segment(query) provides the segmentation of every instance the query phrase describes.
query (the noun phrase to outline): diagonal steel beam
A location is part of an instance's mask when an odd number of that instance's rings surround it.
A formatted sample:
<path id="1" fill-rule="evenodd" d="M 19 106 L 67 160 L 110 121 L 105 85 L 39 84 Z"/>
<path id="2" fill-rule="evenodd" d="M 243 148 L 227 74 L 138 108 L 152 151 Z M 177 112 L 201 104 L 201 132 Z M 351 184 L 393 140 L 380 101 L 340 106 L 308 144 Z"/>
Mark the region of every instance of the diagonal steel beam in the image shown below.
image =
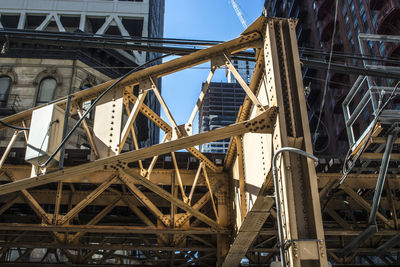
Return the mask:
<path id="1" fill-rule="evenodd" d="M 52 221 L 51 216 L 44 211 L 43 209 L 32 195 L 25 189 L 24 188 L 21 192 L 25 199 L 28 204 L 32 209 L 45 223 L 50 224 Z M 11 180 L 15 182 L 17 180 L 16 179 L 13 175 L 8 172 L 4 172 L 5 175 Z"/>
<path id="2" fill-rule="evenodd" d="M 172 133 L 172 127 L 166 122 L 157 114 L 147 106 L 143 103 L 141 106 L 141 113 L 154 123 L 157 126 L 162 130 L 164 131 L 166 135 Z M 185 149 L 189 152 L 199 160 L 204 161 L 207 167 L 211 170 L 215 172 L 219 172 L 223 169 L 222 168 L 217 166 L 202 153 L 197 149 L 194 147 L 189 147 Z M 126 96 L 129 100 L 130 102 L 134 103 L 137 101 L 137 97 L 130 92 L 125 91 Z M 174 128 L 176 128 L 175 125 Z"/>
<path id="3" fill-rule="evenodd" d="M 199 210 L 210 200 L 210 192 L 207 192 L 192 206 L 194 209 Z M 192 214 L 190 212 L 186 212 L 184 215 L 180 216 L 180 217 L 175 223 L 175 227 L 179 227 L 183 226 L 186 222 L 188 220 L 192 217 Z"/>
<path id="4" fill-rule="evenodd" d="M 75 216 L 83 209 L 96 199 L 101 193 L 109 187 L 109 186 L 117 181 L 117 177 L 116 175 L 112 175 L 101 184 L 86 197 L 73 208 L 65 215 L 60 219 L 58 223 L 60 224 L 64 224 L 74 217 Z"/>
<path id="5" fill-rule="evenodd" d="M 274 199 L 270 197 L 267 193 L 266 186 L 267 182 L 264 182 L 262 187 L 259 192 L 256 200 L 250 211 L 248 211 L 246 216 L 242 224 L 239 229 L 237 234 L 221 267 L 238 266 L 252 244 L 256 238 L 259 234 L 262 227 L 264 223 L 271 213 L 270 211 L 272 207 L 275 203 Z M 271 170 L 268 174 L 268 176 L 272 176 Z M 264 180 L 268 182 L 268 179 Z"/>
<path id="6" fill-rule="evenodd" d="M 146 195 L 140 190 L 135 186 L 134 180 L 130 179 L 129 178 L 136 174 L 135 173 L 131 171 L 131 174 L 123 173 L 123 171 L 119 178 L 140 201 L 158 218 L 164 225 L 169 226 L 171 222 L 170 223 L 170 219 L 165 216 L 150 199 L 148 199 Z M 148 181 L 147 178 L 144 177 L 138 174 L 136 175 L 139 176 L 144 179 Z"/>
<path id="7" fill-rule="evenodd" d="M 85 174 L 110 168 L 116 169 L 114 165 L 121 165 L 158 155 L 169 153 L 178 150 L 226 138 L 231 136 L 240 135 L 248 132 L 257 133 L 272 133 L 275 123 L 277 112 L 277 107 L 271 107 L 253 119 L 213 130 L 208 132 L 201 133 L 191 136 L 181 138 L 164 144 L 160 144 L 124 153 L 123 154 L 103 159 L 47 174 L 35 177 L 22 179 L 11 183 L 5 184 L 0 186 L 0 195 L 2 195 L 20 190 L 38 186 L 49 183 L 63 180 L 72 175 Z"/>
<path id="8" fill-rule="evenodd" d="M 132 137 L 135 150 L 138 150 L 139 148 L 139 146 L 137 138 L 134 127 L 133 128 L 133 124 L 130 129 Z M 123 104 L 125 104 L 125 108 L 128 116 L 130 116 L 130 113 L 129 102 L 127 102 Z M 140 169 L 144 169 L 142 160 L 139 160 L 138 162 Z"/>
<path id="9" fill-rule="evenodd" d="M 18 194 L 12 194 L 5 200 L 3 205 L 0 208 L 0 215 L 4 213 L 7 210 L 13 205 L 20 200 L 20 195 Z"/>
<path id="10" fill-rule="evenodd" d="M 166 75 L 201 64 L 210 60 L 217 54 L 228 52 L 233 54 L 247 49 L 259 44 L 262 40 L 261 34 L 254 30 L 244 34 L 230 41 L 205 49 L 193 53 L 167 62 L 163 64 L 147 68 L 133 73 L 124 79 L 119 85 L 122 87 L 139 84 L 140 81 L 148 77 L 152 77 L 157 79 Z M 113 84 L 116 80 L 112 80 L 83 91 L 78 92 L 72 95 L 74 100 L 81 103 L 93 99 L 103 92 L 108 87 Z M 23 112 L 1 119 L 5 122 L 11 124 L 15 124 L 23 120 L 29 120 L 33 110 L 42 107 L 38 106 Z M 56 105 L 64 106 L 66 102 L 65 99 L 58 99 L 54 101 L 58 104 Z M 6 127 L 0 125 L 0 129 L 5 129 Z"/>
<path id="11" fill-rule="evenodd" d="M 224 56 L 226 60 L 226 64 L 228 68 L 232 73 L 238 82 L 242 87 L 246 94 L 256 107 L 260 110 L 264 111 L 264 107 L 263 106 L 256 96 L 247 84 L 233 65 L 230 60 L 226 54 L 224 54 Z"/>
<path id="12" fill-rule="evenodd" d="M 102 210 L 85 225 L 94 225 L 96 224 L 104 218 L 116 205 L 120 199 L 120 197 L 118 197 L 108 205 Z M 69 242 L 73 242 L 82 236 L 85 235 L 85 232 L 78 232 L 69 239 Z"/>
<path id="13" fill-rule="evenodd" d="M 134 105 L 131 112 L 130 113 L 127 121 L 123 129 L 121 134 L 121 138 L 119 146 L 119 152 L 121 152 L 124 145 L 133 125 L 143 103 L 146 97 L 148 91 L 144 91 L 139 94 L 139 95 L 137 100 Z"/>
<path id="14" fill-rule="evenodd" d="M 359 195 L 351 188 L 345 184 L 342 184 L 342 186 L 340 188 L 345 192 L 353 199 L 364 209 L 368 212 L 370 212 L 372 207 L 366 200 Z M 381 213 L 378 211 L 377 210 L 376 217 L 378 218 L 391 228 L 393 228 L 393 226 L 392 222 L 388 219 Z"/>
<path id="15" fill-rule="evenodd" d="M 126 181 L 130 181 L 128 180 L 139 182 L 139 183 L 155 193 L 165 199 L 169 201 L 178 207 L 186 211 L 191 213 L 200 220 L 209 225 L 215 228 L 220 228 L 217 222 L 211 219 L 207 216 L 196 209 L 190 206 L 186 203 L 179 199 L 175 197 L 170 193 L 160 187 L 152 182 L 148 180 L 144 177 L 131 170 L 127 169 L 120 169 L 120 177 Z"/>

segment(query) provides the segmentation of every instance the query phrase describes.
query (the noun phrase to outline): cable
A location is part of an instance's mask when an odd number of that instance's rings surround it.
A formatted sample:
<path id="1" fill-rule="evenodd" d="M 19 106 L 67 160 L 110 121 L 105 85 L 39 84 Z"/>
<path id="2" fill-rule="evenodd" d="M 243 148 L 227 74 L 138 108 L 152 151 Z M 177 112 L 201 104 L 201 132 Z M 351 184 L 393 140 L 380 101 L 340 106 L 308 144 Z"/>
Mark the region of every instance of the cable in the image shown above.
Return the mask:
<path id="1" fill-rule="evenodd" d="M 134 42 L 161 43 L 182 44 L 191 45 L 213 45 L 218 44 L 224 41 L 209 40 L 189 39 L 170 38 L 152 37 L 124 36 L 120 36 L 107 34 L 94 34 L 83 32 L 75 32 L 71 33 L 63 32 L 64 33 L 58 32 L 39 31 L 31 30 L 9 29 L 4 30 L 4 29 L 0 31 L 0 35 L 8 35 L 8 37 L 13 38 L 13 34 L 18 37 L 21 36 L 23 37 L 28 36 L 38 36 L 42 38 L 53 37 L 64 38 L 81 39 L 93 39 L 95 38 L 101 41 L 105 39 L 115 41 Z"/>
<path id="2" fill-rule="evenodd" d="M 329 146 L 331 141 L 330 138 L 328 127 L 321 121 L 321 123 L 324 127 L 326 131 L 328 140 L 327 145 L 323 148 L 319 150 L 316 149 L 315 144 L 313 150 L 314 148 L 315 153 L 320 153 L 327 149 Z M 308 108 L 311 111 L 312 110 L 310 105 L 307 99 L 306 100 L 306 104 Z M 318 117 L 317 118 L 318 120 Z"/>
<path id="3" fill-rule="evenodd" d="M 328 86 L 328 81 L 330 69 L 331 67 L 331 63 L 333 51 L 334 41 L 336 33 L 336 29 L 338 10 L 338 0 L 336 0 L 335 16 L 334 23 L 333 33 L 332 34 L 331 47 L 328 64 L 328 68 L 326 74 L 326 78 L 324 88 L 321 105 L 319 111 L 320 109 L 320 112 L 318 118 L 317 125 L 314 134 L 314 147 L 315 145 L 316 139 L 319 127 L 323 109 L 325 104 L 325 100 Z"/>
<path id="4" fill-rule="evenodd" d="M 23 130 L 21 131 L 29 130 L 29 128 L 25 128 L 11 125 L 7 123 L 0 120 L 0 124 L 2 124 L 4 126 L 17 130 Z"/>
<path id="5" fill-rule="evenodd" d="M 74 33 L 57 33 L 41 32 L 22 30 L 2 30 L 0 33 L 0 38 L 3 34 L 3 39 L 7 38 L 14 39 L 18 42 L 22 40 L 29 41 L 29 43 L 34 43 L 36 39 L 40 43 L 41 41 L 46 42 L 50 45 L 69 45 L 64 43 L 60 44 L 58 43 L 65 41 L 71 45 L 71 42 L 76 42 L 80 44 L 87 42 L 94 47 L 100 45 L 103 49 L 107 45 L 111 46 L 115 45 L 115 48 L 123 48 L 128 49 L 133 43 L 129 44 L 129 42 L 140 43 L 145 43 L 149 44 L 154 43 L 161 44 L 154 46 L 148 45 L 140 46 L 134 45 L 135 49 L 141 50 L 152 49 L 163 49 L 165 53 L 173 52 L 174 48 L 178 50 L 174 54 L 185 54 L 199 50 L 192 46 L 207 46 L 219 44 L 222 41 L 184 39 L 163 38 L 133 37 L 106 35 L 100 35 L 76 32 Z M 358 54 L 341 52 L 339 51 L 333 52 L 333 46 L 331 46 L 331 54 L 337 57 L 350 58 L 362 60 L 381 61 L 397 63 L 396 57 L 375 57 Z M 317 53 L 321 56 L 327 55 L 323 49 L 303 47 L 299 47 L 299 51 L 302 53 L 311 54 L 314 58 Z M 183 47 L 187 47 L 191 50 L 182 51 Z M 246 52 L 248 56 L 252 56 L 252 52 Z M 163 44 L 171 44 L 168 46 L 164 46 Z"/>
<path id="6" fill-rule="evenodd" d="M 109 91 L 131 74 L 135 72 L 143 67 L 147 65 L 163 58 L 172 55 L 170 54 L 166 54 L 164 55 L 148 61 L 141 65 L 133 69 L 121 77 L 111 85 L 96 98 L 88 109 L 84 113 L 81 118 L 77 121 L 71 130 L 65 137 L 57 148 L 44 164 L 39 167 L 43 167 L 42 168 L 48 165 L 49 163 L 59 151 L 65 144 L 68 140 L 72 134 L 77 128 L 80 124 L 93 109 L 97 102 L 101 100 Z"/>
<path id="7" fill-rule="evenodd" d="M 359 54 L 351 53 L 347 53 L 340 51 L 334 51 L 332 55 L 345 58 L 351 58 L 363 60 L 364 59 L 372 60 L 377 61 L 383 61 L 387 62 L 388 61 L 393 62 L 398 64 L 398 58 L 394 57 L 385 57 L 378 55 L 380 56 L 371 56 Z M 312 48 L 304 47 L 299 47 L 299 52 L 311 55 L 315 58 L 315 55 L 324 56 L 326 56 L 330 54 L 323 49 Z"/>
<path id="8" fill-rule="evenodd" d="M 323 127 L 324 127 L 327 134 L 327 142 L 326 146 L 318 150 L 314 145 L 314 152 L 317 153 L 321 153 L 326 150 L 329 146 L 331 142 L 331 138 L 330 137 L 328 128 L 325 123 L 322 122 L 322 119 L 320 122 Z M 315 141 L 316 143 L 316 140 Z"/>
<path id="9" fill-rule="evenodd" d="M 100 35 L 73 33 L 60 33 L 38 32 L 11 30 L 7 30 L 5 31 L 0 31 L 0 34 L 8 35 L 10 39 L 14 38 L 18 41 L 25 40 L 29 40 L 31 43 L 35 41 L 46 41 L 51 45 L 57 45 L 61 42 L 64 41 L 69 43 L 74 42 L 81 44 L 87 42 L 94 46 L 99 45 L 103 46 L 107 45 L 111 45 L 119 46 L 115 48 L 120 48 L 123 46 L 130 48 L 128 42 L 145 43 L 149 43 L 170 44 L 170 46 L 149 46 L 149 45 L 134 47 L 140 49 L 140 47 L 145 48 L 164 49 L 167 47 L 172 50 L 175 48 L 180 49 L 187 47 L 193 48 L 193 46 L 207 46 L 219 44 L 221 41 L 200 40 L 184 39 L 160 38 L 153 38 L 121 37 L 109 35 Z M 380 57 L 380 59 L 376 57 L 364 56 L 359 54 L 347 53 L 337 51 L 332 53 L 333 55 L 347 58 L 364 59 L 379 61 L 388 61 L 396 63 L 396 58 L 388 57 Z M 322 49 L 303 47 L 299 47 L 299 51 L 306 54 L 312 52 L 312 57 L 319 53 L 322 57 L 326 52 Z M 182 53 L 182 50 L 177 52 Z"/>

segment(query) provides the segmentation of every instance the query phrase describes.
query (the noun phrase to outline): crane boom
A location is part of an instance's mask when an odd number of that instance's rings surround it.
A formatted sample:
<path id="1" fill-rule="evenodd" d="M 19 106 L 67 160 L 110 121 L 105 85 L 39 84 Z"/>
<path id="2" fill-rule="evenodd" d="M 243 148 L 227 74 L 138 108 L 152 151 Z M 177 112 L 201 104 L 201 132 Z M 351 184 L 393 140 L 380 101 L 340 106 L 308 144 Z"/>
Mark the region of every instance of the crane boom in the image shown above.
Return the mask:
<path id="1" fill-rule="evenodd" d="M 240 21 L 244 28 L 247 28 L 248 26 L 245 19 L 244 18 L 244 17 L 236 1 L 235 0 L 231 0 L 232 5 Z"/>

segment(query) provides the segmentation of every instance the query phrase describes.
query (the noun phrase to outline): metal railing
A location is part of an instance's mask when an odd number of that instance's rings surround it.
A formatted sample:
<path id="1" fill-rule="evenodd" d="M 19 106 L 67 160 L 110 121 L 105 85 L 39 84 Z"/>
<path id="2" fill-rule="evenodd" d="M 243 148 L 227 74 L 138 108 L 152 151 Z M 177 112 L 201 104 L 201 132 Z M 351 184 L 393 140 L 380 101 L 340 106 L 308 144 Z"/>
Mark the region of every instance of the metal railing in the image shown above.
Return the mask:
<path id="1" fill-rule="evenodd" d="M 354 150 L 371 130 L 375 126 L 374 122 L 377 116 L 380 122 L 387 124 L 393 123 L 400 120 L 400 107 L 392 104 L 388 106 L 378 114 L 379 106 L 380 101 L 384 101 L 385 96 L 393 93 L 400 96 L 400 89 L 393 86 L 379 86 L 376 84 L 393 84 L 393 80 L 388 79 L 379 81 L 375 76 L 364 76 L 360 75 L 351 88 L 342 104 L 345 125 L 349 141 L 350 148 Z M 371 34 L 359 33 L 359 41 L 360 51 L 363 58 L 364 69 L 373 70 L 381 70 L 399 73 L 400 78 L 400 67 L 389 66 L 383 65 L 383 61 L 374 61 L 367 57 L 366 51 L 370 42 L 381 42 L 379 43 L 391 42 L 400 43 L 400 36 L 394 36 Z M 359 130 L 358 136 L 355 130 L 356 121 L 363 121 L 366 127 Z"/>

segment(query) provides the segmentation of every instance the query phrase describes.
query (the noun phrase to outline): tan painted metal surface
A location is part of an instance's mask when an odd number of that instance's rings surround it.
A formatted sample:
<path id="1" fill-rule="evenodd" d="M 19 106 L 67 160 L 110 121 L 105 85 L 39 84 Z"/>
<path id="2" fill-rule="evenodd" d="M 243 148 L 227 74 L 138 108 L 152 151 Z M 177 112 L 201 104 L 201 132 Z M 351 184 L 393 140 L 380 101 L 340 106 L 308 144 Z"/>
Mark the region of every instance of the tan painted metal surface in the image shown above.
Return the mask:
<path id="1" fill-rule="evenodd" d="M 47 168 L 46 173 L 31 177 L 31 166 L 8 163 L 0 166 L 0 215 L 5 221 L 0 224 L 0 263 L 6 263 L 9 255 L 10 262 L 21 260 L 36 248 L 46 249 L 41 261 L 49 259 L 48 255 L 57 255 L 56 263 L 92 264 L 115 263 L 175 266 L 194 264 L 236 267 L 244 257 L 254 264 L 268 264 L 279 254 L 276 219 L 278 215 L 282 218 L 287 266 L 327 266 L 327 258 L 342 263 L 351 262 L 355 256 L 340 259 L 339 250 L 361 231 L 357 227 L 365 227 L 365 221 L 355 225 L 342 211 L 350 209 L 368 211 L 372 206 L 362 190 L 374 189 L 376 174 L 350 175 L 342 186 L 335 186 L 340 174 L 316 173 L 313 161 L 283 152 L 277 161 L 281 214 L 276 213 L 271 165 L 273 154 L 282 147 L 296 147 L 312 153 L 312 149 L 295 32 L 296 22 L 292 20 L 261 17 L 236 39 L 131 74 L 119 84 L 97 105 L 94 123 L 85 122 L 83 126 L 93 151 L 91 161 L 61 170 Z M 193 121 L 215 70 L 225 65 L 233 71 L 247 95 L 234 124 L 211 131 L 198 134 L 192 134 Z M 212 62 L 209 74 L 186 125 L 177 125 L 174 118 L 155 83 L 158 78 L 208 61 Z M 397 176 L 387 180 L 387 194 L 382 198 L 381 206 L 386 212 L 378 212 L 378 221 L 384 228 L 371 241 L 371 245 L 355 250 L 356 255 L 374 255 L 373 247 L 383 243 L 398 232 L 397 210 L 400 206 L 392 189 L 400 189 Z M 139 148 L 134 122 L 140 112 L 164 132 L 165 138 L 161 144 Z M 249 48 L 256 50 L 256 66 L 249 86 L 240 79 L 231 63 L 231 55 Z M 224 167 L 210 155 L 203 154 L 195 147 L 200 144 L 232 137 Z M 82 102 L 96 99 L 114 80 L 72 95 L 72 113 L 82 117 Z M 143 103 L 148 89 L 153 91 L 167 114 L 168 123 Z M 3 121 L 16 125 L 29 125 L 32 109 L 6 118 Z M 186 158 L 180 160 L 177 151 L 183 149 L 188 151 Z M 65 99 L 55 101 L 60 108 L 65 108 Z M 12 212 L 14 208 L 25 213 L 21 216 Z M 135 95 L 134 87 L 138 85 L 140 93 Z M 377 155 L 365 155 L 369 160 Z"/>

